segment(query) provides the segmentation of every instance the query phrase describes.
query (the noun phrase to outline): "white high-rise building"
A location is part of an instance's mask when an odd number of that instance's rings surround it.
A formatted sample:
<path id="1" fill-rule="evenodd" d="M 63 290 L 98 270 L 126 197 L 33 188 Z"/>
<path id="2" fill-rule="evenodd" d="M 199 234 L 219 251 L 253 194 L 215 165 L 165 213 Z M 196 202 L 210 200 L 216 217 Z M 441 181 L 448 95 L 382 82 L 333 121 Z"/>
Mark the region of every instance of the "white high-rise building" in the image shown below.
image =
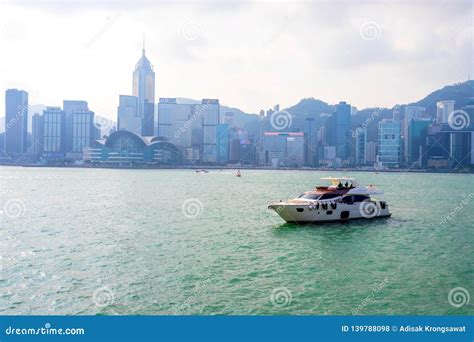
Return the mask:
<path id="1" fill-rule="evenodd" d="M 155 73 L 152 65 L 145 55 L 145 48 L 143 45 L 142 56 L 136 65 L 133 74 L 133 96 L 137 97 L 138 105 L 138 115 L 141 119 L 141 130 L 140 135 L 147 136 L 152 136 L 154 133 L 154 110 L 155 88 Z"/>
<path id="2" fill-rule="evenodd" d="M 448 123 L 449 116 L 454 110 L 455 101 L 453 100 L 448 100 L 446 101 L 441 101 L 437 102 L 437 123 Z"/>

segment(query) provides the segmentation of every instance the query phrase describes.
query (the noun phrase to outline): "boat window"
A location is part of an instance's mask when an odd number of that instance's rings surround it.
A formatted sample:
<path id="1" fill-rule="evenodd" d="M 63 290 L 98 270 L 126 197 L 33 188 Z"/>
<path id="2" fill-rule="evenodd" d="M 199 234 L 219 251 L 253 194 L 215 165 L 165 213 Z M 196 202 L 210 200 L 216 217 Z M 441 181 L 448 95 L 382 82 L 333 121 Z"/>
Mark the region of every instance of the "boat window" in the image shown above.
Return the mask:
<path id="1" fill-rule="evenodd" d="M 370 197 L 365 195 L 355 195 L 351 196 L 353 197 L 353 202 L 362 202 L 366 200 L 370 200 Z"/>
<path id="2" fill-rule="evenodd" d="M 354 202 L 353 197 L 355 196 L 350 195 L 348 196 L 343 197 L 342 202 L 345 203 L 352 203 Z"/>
<path id="3" fill-rule="evenodd" d="M 370 199 L 370 197 L 365 195 L 348 195 L 350 196 L 345 196 L 342 200 L 343 203 L 350 203 L 361 202 Z"/>
<path id="4" fill-rule="evenodd" d="M 319 194 L 309 193 L 304 194 L 306 193 L 303 194 L 298 197 L 304 199 L 308 199 L 315 200 L 319 199 L 320 195 Z"/>
<path id="5" fill-rule="evenodd" d="M 328 194 L 323 194 L 320 199 L 323 200 L 325 200 L 335 198 L 340 196 L 339 194 L 335 194 L 327 193 Z"/>

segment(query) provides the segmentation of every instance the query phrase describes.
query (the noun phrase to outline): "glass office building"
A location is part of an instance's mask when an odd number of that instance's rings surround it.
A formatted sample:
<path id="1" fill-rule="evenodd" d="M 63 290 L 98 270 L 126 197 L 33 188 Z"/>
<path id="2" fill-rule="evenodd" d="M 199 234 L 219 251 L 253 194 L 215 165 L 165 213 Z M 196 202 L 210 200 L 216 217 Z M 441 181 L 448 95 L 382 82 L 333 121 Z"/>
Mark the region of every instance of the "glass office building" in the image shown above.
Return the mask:
<path id="1" fill-rule="evenodd" d="M 400 123 L 397 121 L 386 119 L 379 122 L 378 150 L 378 161 L 382 166 L 390 168 L 398 168 L 400 164 L 400 136 L 401 132 Z"/>
<path id="2" fill-rule="evenodd" d="M 43 151 L 46 157 L 59 157 L 64 156 L 65 148 L 65 135 L 66 129 L 65 114 L 63 110 L 59 107 L 47 107 L 43 112 Z"/>
<path id="3" fill-rule="evenodd" d="M 27 140 L 28 118 L 28 94 L 26 91 L 14 89 L 7 89 L 5 95 L 5 119 L 4 150 L 8 153 L 16 153 L 20 154 L 27 152 Z"/>

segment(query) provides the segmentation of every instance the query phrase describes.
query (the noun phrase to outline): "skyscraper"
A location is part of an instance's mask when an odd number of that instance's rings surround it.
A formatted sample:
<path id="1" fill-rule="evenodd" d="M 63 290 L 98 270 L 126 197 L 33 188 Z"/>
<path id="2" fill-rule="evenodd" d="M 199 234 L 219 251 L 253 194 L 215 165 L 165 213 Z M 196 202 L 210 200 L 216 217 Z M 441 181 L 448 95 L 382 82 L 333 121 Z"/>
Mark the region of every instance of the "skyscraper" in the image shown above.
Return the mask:
<path id="1" fill-rule="evenodd" d="M 300 167 L 304 165 L 304 140 L 305 142 L 304 132 L 264 132 L 264 147 L 263 145 L 265 156 L 265 165 L 275 167 L 283 166 Z"/>
<path id="2" fill-rule="evenodd" d="M 219 124 L 217 127 L 217 131 L 218 137 L 217 141 L 218 145 L 218 162 L 220 165 L 224 165 L 228 163 L 229 159 L 229 125 L 224 123 L 225 124 Z"/>
<path id="3" fill-rule="evenodd" d="M 420 118 L 418 119 L 412 119 L 408 126 L 408 133 L 406 141 L 406 145 L 408 148 L 409 153 L 406 162 L 409 164 L 417 163 L 417 166 L 422 167 L 421 157 L 425 151 L 426 143 L 426 135 L 428 126 L 431 124 L 431 118 Z"/>
<path id="4" fill-rule="evenodd" d="M 193 127 L 199 123 L 197 116 L 193 118 L 193 112 L 194 106 L 190 104 L 178 104 L 175 98 L 160 98 L 158 105 L 158 135 L 165 137 L 178 146 L 191 147 L 191 132 Z"/>
<path id="5" fill-rule="evenodd" d="M 25 153 L 27 150 L 27 140 L 28 118 L 28 94 L 26 91 L 14 89 L 7 89 L 5 95 L 5 139 L 4 150 L 8 153 Z"/>
<path id="6" fill-rule="evenodd" d="M 65 137 L 66 127 L 65 114 L 63 110 L 59 107 L 47 107 L 43 112 L 43 152 L 47 158 L 59 158 L 64 156 L 65 148 Z"/>
<path id="7" fill-rule="evenodd" d="M 351 143 L 350 138 L 351 116 L 351 106 L 342 100 L 339 104 L 336 104 L 336 110 L 332 114 L 330 118 L 326 121 L 327 129 L 327 141 L 328 145 L 336 147 L 336 157 L 341 158 L 341 160 L 345 160 L 349 158 L 350 152 L 350 145 Z"/>
<path id="8" fill-rule="evenodd" d="M 448 100 L 446 101 L 441 101 L 437 102 L 437 123 L 448 123 L 449 116 L 454 110 L 455 101 L 453 100 Z"/>
<path id="9" fill-rule="evenodd" d="M 217 125 L 219 124 L 220 110 L 219 99 L 203 99 L 201 103 L 196 105 L 194 114 L 198 119 L 201 124 L 202 138 L 202 162 L 208 164 L 214 164 L 218 163 L 218 142 Z"/>
<path id="10" fill-rule="evenodd" d="M 404 147 L 403 151 L 404 161 L 407 162 L 411 161 L 408 139 L 408 133 L 409 125 L 412 119 L 420 119 L 426 117 L 426 108 L 417 106 L 406 106 L 404 113 L 404 119 L 402 123 L 403 126 L 401 131 L 403 132 L 403 139 Z"/>
<path id="11" fill-rule="evenodd" d="M 35 113 L 32 118 L 32 152 L 37 156 L 42 156 L 43 152 L 43 116 L 37 113 Z"/>
<path id="12" fill-rule="evenodd" d="M 94 118 L 94 112 L 87 110 L 83 111 L 76 111 L 73 113 L 72 120 L 73 133 L 72 136 L 72 153 L 82 153 L 84 148 L 89 146 L 94 139 L 95 135 Z"/>
<path id="13" fill-rule="evenodd" d="M 138 112 L 138 100 L 136 96 L 120 95 L 119 98 L 119 104 L 117 112 L 117 116 L 118 130 L 126 130 L 142 136 L 142 120 Z"/>
<path id="14" fill-rule="evenodd" d="M 367 151 L 367 129 L 365 128 L 361 128 L 358 132 L 358 133 L 355 138 L 355 164 L 358 165 L 365 165 L 367 162 L 366 149 Z"/>
<path id="15" fill-rule="evenodd" d="M 138 114 L 141 119 L 141 135 L 146 136 L 152 136 L 154 133 L 154 111 L 155 89 L 155 75 L 152 65 L 145 55 L 145 49 L 143 46 L 142 56 L 135 66 L 135 70 L 133 74 L 133 96 L 136 96 L 138 100 Z"/>
<path id="16" fill-rule="evenodd" d="M 73 151 L 73 113 L 77 111 L 88 111 L 88 105 L 86 101 L 64 100 L 63 103 L 63 109 L 65 117 L 65 144 L 64 142 L 65 153 Z"/>
<path id="17" fill-rule="evenodd" d="M 95 131 L 94 124 L 94 112 L 90 111 L 88 107 L 88 103 L 85 101 L 77 101 L 65 100 L 63 103 L 63 108 L 65 119 L 65 152 L 68 153 L 70 152 L 75 153 L 82 153 L 83 149 L 91 143 L 95 136 L 94 131 Z"/>
<path id="18" fill-rule="evenodd" d="M 399 167 L 400 161 L 400 123 L 396 121 L 387 119 L 383 119 L 383 120 L 379 122 L 379 134 L 378 145 L 379 149 L 377 159 L 379 166 L 388 167 L 392 167 L 396 168 Z"/>
<path id="19" fill-rule="evenodd" d="M 309 116 L 305 118 L 304 124 L 305 142 L 305 166 L 315 166 L 315 157 L 317 148 L 316 147 L 317 139 L 316 135 L 317 128 L 315 122 L 315 118 Z"/>

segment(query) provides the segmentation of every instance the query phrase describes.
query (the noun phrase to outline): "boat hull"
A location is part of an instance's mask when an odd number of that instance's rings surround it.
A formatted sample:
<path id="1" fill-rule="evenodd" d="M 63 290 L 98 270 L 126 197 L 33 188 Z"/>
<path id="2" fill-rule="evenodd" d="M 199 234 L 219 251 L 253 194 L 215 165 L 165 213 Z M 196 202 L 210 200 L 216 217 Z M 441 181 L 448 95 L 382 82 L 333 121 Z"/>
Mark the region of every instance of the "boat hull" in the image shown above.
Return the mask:
<path id="1" fill-rule="evenodd" d="M 364 202 L 349 204 L 341 203 L 337 203 L 335 207 L 328 203 L 327 208 L 323 208 L 321 203 L 317 206 L 312 204 L 298 204 L 281 202 L 272 204 L 268 208 L 273 210 L 283 219 L 287 222 L 304 224 L 313 223 L 344 222 L 356 219 L 370 219 L 386 217 L 390 217 L 391 215 L 388 205 L 375 202 Z"/>

